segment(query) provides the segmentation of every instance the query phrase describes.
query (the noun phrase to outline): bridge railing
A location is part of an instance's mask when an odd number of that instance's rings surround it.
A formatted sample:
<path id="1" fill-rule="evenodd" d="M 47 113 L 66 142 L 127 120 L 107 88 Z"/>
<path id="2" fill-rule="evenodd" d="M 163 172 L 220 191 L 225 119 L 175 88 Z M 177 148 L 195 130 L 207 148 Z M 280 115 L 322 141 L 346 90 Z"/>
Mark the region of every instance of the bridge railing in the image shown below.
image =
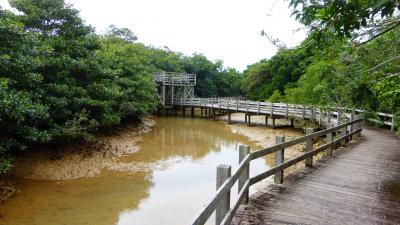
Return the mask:
<path id="1" fill-rule="evenodd" d="M 175 85 L 179 86 L 180 85 L 184 85 L 195 86 L 196 84 L 196 75 L 194 74 L 179 73 L 173 72 L 162 72 L 164 71 L 153 74 L 155 82 L 163 83 L 165 85 Z"/>
<path id="2" fill-rule="evenodd" d="M 282 103 L 260 102 L 251 101 L 232 98 L 176 98 L 174 101 L 175 105 L 178 105 L 192 107 L 205 107 L 217 109 L 222 109 L 230 111 L 243 112 L 255 114 L 267 114 L 271 116 L 279 116 L 287 118 L 294 118 L 313 119 L 317 120 L 321 124 L 326 124 L 330 122 L 336 123 L 340 119 L 342 120 L 346 118 L 348 119 L 350 118 L 350 114 L 330 111 L 326 112 L 318 108 L 301 105 Z M 333 118 L 336 121 L 332 121 Z"/>
<path id="3" fill-rule="evenodd" d="M 292 118 L 313 119 L 319 122 L 319 124 L 324 124 L 331 123 L 338 124 L 338 120 L 349 120 L 352 114 L 357 114 L 362 115 L 363 118 L 375 123 L 387 125 L 393 130 L 395 126 L 394 119 L 394 115 L 380 112 L 374 113 L 380 117 L 380 120 L 367 116 L 368 112 L 364 110 L 356 109 L 350 109 L 341 107 L 331 108 L 323 108 L 296 104 L 261 102 L 244 100 L 243 98 L 238 98 L 226 97 L 224 98 L 189 98 L 185 99 L 181 98 L 176 98 L 174 102 L 176 105 L 189 106 L 209 107 L 211 108 L 224 109 L 232 111 L 253 113 L 258 114 L 267 114 L 271 116 L 277 115 L 278 116 L 283 116 L 287 118 Z"/>
<path id="4" fill-rule="evenodd" d="M 194 225 L 202 225 L 206 223 L 215 211 L 215 224 L 219 225 L 221 224 L 225 225 L 230 223 L 235 213 L 240 205 L 248 203 L 249 199 L 249 187 L 254 184 L 273 175 L 275 183 L 283 183 L 283 170 L 289 167 L 304 160 L 307 167 L 313 165 L 313 156 L 323 151 L 328 155 L 332 155 L 332 152 L 339 144 L 344 146 L 350 138 L 354 138 L 360 134 L 362 118 L 355 118 L 351 121 L 334 127 L 329 123 L 327 129 L 316 132 L 312 129 L 307 129 L 307 135 L 297 138 L 291 140 L 285 141 L 285 137 L 276 137 L 276 145 L 253 152 L 250 152 L 250 147 L 242 145 L 239 149 L 239 168 L 231 175 L 231 165 L 219 165 L 217 168 L 217 190 L 211 199 L 192 220 L 189 224 Z M 274 153 L 275 155 L 275 166 L 264 172 L 253 177 L 249 177 L 250 165 L 251 161 Z M 306 152 L 301 155 L 284 162 L 284 153 L 286 148 L 305 142 Z M 232 207 L 230 202 L 231 190 L 236 182 L 238 182 L 238 196 Z M 312 140 L 326 136 L 326 142 L 324 145 L 314 148 Z M 340 134 L 335 137 L 334 133 Z"/>

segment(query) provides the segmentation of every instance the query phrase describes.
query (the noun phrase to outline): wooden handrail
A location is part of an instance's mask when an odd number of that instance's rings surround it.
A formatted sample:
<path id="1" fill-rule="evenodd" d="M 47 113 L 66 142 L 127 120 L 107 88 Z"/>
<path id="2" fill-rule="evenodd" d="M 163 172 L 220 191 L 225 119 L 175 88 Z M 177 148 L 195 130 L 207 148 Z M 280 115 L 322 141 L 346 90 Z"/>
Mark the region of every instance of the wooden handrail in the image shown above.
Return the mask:
<path id="1" fill-rule="evenodd" d="M 357 109 L 352 110 L 345 108 L 336 108 L 337 112 L 332 108 L 327 109 L 326 117 L 323 112 L 325 111 L 320 108 L 310 108 L 302 105 L 296 104 L 277 103 L 242 100 L 239 98 L 222 98 L 205 100 L 204 98 L 189 98 L 182 101 L 177 100 L 173 101 L 177 105 L 210 107 L 229 110 L 234 110 L 238 112 L 244 112 L 249 113 L 274 115 L 288 117 L 292 117 L 311 119 L 317 119 L 320 124 L 330 123 L 332 119 L 341 119 L 345 116 L 347 120 L 350 114 L 345 112 L 348 111 L 364 114 L 368 111 Z M 383 124 L 390 126 L 391 130 L 395 129 L 394 115 L 392 114 L 377 112 L 376 114 L 389 119 L 391 121 L 385 121 L 381 122 L 371 118 L 366 119 L 370 121 Z M 235 99 L 238 101 L 229 101 Z M 203 100 L 203 104 L 201 104 Z"/>
<path id="2" fill-rule="evenodd" d="M 333 149 L 336 143 L 338 143 L 348 139 L 358 134 L 362 131 L 360 124 L 363 120 L 359 118 L 337 126 L 323 130 L 281 143 L 248 154 L 241 162 L 238 168 L 233 175 L 226 179 L 218 189 L 209 203 L 203 207 L 203 208 L 192 220 L 189 224 L 194 225 L 201 225 L 205 224 L 222 200 L 230 190 L 245 170 L 246 168 L 250 168 L 249 166 L 251 161 L 289 147 L 306 141 L 315 139 L 334 132 L 340 131 L 342 136 L 325 144 L 309 151 L 299 156 L 282 163 L 260 174 L 253 177 L 249 177 L 239 191 L 238 198 L 231 209 L 229 205 L 225 206 L 229 209 L 224 215 L 217 215 L 221 218 L 225 218 L 218 224 L 229 224 L 239 206 L 247 194 L 250 186 L 260 181 L 278 173 L 295 164 L 309 158 L 330 147 Z M 342 132 L 350 126 L 352 131 L 347 134 Z"/>

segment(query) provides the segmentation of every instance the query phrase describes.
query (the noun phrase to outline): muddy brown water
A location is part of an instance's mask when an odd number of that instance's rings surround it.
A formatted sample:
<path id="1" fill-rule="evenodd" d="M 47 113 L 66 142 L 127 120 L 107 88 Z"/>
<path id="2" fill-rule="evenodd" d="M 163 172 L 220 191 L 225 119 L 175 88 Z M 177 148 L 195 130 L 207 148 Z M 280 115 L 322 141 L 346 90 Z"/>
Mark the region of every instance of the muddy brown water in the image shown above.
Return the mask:
<path id="1" fill-rule="evenodd" d="M 61 181 L 42 181 L 22 179 L 12 180 L 20 191 L 18 195 L 0 206 L 0 225 L 84 225 L 88 224 L 103 225 L 172 225 L 187 224 L 191 219 L 211 197 L 215 190 L 216 166 L 220 164 L 232 164 L 232 172 L 238 167 L 238 148 L 240 144 L 248 144 L 253 149 L 261 148 L 244 136 L 232 132 L 223 122 L 201 119 L 165 117 L 167 118 L 155 118 L 156 124 L 151 132 L 147 133 L 139 143 L 140 151 L 121 158 L 120 162 L 125 165 L 129 165 L 136 169 L 104 170 L 98 177 Z M 266 159 L 262 158 L 251 162 L 251 176 L 267 170 L 269 166 Z"/>

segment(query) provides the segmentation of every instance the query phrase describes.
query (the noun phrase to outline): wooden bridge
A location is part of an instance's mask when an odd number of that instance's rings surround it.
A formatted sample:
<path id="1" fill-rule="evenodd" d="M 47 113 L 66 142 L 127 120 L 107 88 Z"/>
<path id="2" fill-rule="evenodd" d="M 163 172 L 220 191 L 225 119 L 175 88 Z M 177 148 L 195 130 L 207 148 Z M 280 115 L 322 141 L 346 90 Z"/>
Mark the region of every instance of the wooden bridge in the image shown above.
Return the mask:
<path id="1" fill-rule="evenodd" d="M 245 113 L 245 122 L 251 125 L 251 116 L 256 115 L 265 115 L 265 124 L 268 125 L 268 119 L 272 119 L 272 127 L 275 128 L 275 119 L 290 119 L 293 126 L 293 120 L 296 119 L 311 120 L 317 123 L 322 127 L 326 127 L 328 123 L 335 125 L 355 119 L 355 117 L 364 117 L 366 111 L 357 109 L 350 109 L 341 107 L 333 108 L 320 108 L 313 106 L 309 106 L 297 104 L 280 103 L 276 103 L 244 100 L 243 98 L 193 98 L 174 98 L 170 106 L 176 115 L 179 109 L 183 110 L 181 115 L 185 115 L 187 108 L 191 108 L 191 116 L 194 116 L 194 108 L 200 108 L 200 116 L 203 117 L 215 118 L 221 115 L 228 115 L 228 122 L 231 123 L 231 113 L 240 112 Z M 382 113 L 375 114 L 380 117 L 380 120 L 368 118 L 374 122 L 390 126 L 391 130 L 394 130 L 394 117 L 392 114 Z"/>
<path id="2" fill-rule="evenodd" d="M 400 142 L 392 133 L 382 132 L 367 128 L 365 134 L 359 139 L 361 135 L 362 111 L 350 110 L 344 108 L 330 109 L 322 109 L 314 107 L 294 104 L 259 102 L 228 98 L 175 98 L 171 108 L 176 115 L 179 108 L 184 116 L 189 107 L 192 117 L 196 108 L 200 108 L 200 113 L 202 117 L 214 118 L 219 115 L 227 115 L 231 123 L 231 113 L 240 112 L 245 113 L 245 121 L 250 125 L 252 115 L 265 115 L 266 125 L 270 117 L 274 128 L 276 119 L 288 119 L 292 120 L 297 118 L 314 121 L 326 129 L 317 131 L 311 128 L 306 128 L 306 135 L 292 140 L 285 140 L 285 137 L 276 137 L 276 145 L 263 149 L 251 152 L 249 146 L 240 146 L 238 169 L 232 173 L 230 165 L 220 165 L 217 169 L 217 190 L 213 197 L 193 219 L 190 224 L 194 225 L 205 224 L 215 212 L 215 224 L 233 224 L 237 225 L 262 224 L 398 224 L 400 220 L 400 161 Z M 253 177 L 249 177 L 250 165 L 251 161 L 274 153 L 275 161 L 275 166 L 267 171 Z M 305 144 L 305 153 L 288 161 L 284 161 L 285 148 L 299 144 Z M 275 184 L 267 187 L 253 196 L 249 197 L 249 187 L 271 176 L 274 177 Z M 284 169 L 303 161 L 307 169 L 284 178 Z M 383 123 L 394 127 L 393 116 L 389 114 L 380 114 L 385 118 Z M 238 195 L 236 201 L 231 202 L 231 189 L 238 182 Z M 326 157 L 314 163 L 313 157 L 320 152 L 325 152 Z M 324 145 L 318 146 L 314 145 L 314 141 L 322 138 L 326 141 Z M 345 150 L 347 145 L 351 147 L 351 151 Z"/>

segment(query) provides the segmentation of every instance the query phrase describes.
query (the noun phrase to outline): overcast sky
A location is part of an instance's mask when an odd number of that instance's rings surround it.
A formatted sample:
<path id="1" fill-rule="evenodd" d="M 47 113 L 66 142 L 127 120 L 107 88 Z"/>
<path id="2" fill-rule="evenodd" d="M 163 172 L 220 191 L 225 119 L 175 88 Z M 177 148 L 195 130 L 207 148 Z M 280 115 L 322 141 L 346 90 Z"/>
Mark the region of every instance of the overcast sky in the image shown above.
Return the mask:
<path id="1" fill-rule="evenodd" d="M 281 0 L 159 0 L 65 0 L 79 10 L 82 18 L 89 24 L 95 27 L 98 33 L 103 32 L 108 25 L 113 24 L 131 29 L 138 37 L 141 43 L 158 47 L 168 46 L 172 50 L 182 52 L 189 55 L 195 52 L 202 53 L 212 60 L 220 59 L 224 61 L 224 66 L 236 68 L 240 71 L 244 70 L 248 64 L 252 64 L 264 58 L 269 58 L 275 54 L 276 48 L 264 37 L 260 35 L 262 29 L 285 42 L 289 47 L 296 45 L 305 38 L 305 31 L 295 31 L 301 26 L 290 15 L 291 11 L 288 7 L 288 2 Z M 7 0 L 0 0 L 1 7 L 7 6 Z"/>

